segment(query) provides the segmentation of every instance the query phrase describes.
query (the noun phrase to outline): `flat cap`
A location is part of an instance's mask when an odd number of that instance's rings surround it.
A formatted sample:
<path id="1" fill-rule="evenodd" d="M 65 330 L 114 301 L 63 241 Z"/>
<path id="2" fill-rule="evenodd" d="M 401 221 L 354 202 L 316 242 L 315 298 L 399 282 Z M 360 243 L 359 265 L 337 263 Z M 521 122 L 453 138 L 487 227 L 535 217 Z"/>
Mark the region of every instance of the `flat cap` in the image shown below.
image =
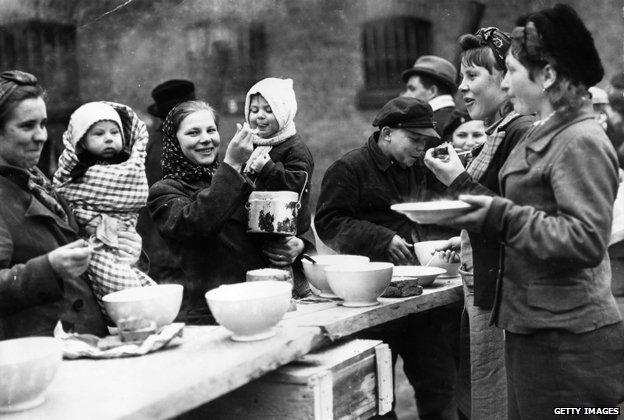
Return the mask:
<path id="1" fill-rule="evenodd" d="M 440 138 L 434 128 L 433 117 L 433 110 L 429 104 L 419 99 L 408 97 L 397 97 L 386 103 L 377 114 L 374 119 L 372 125 L 381 128 L 385 127 L 405 129 L 414 133 L 435 138 Z"/>
<path id="2" fill-rule="evenodd" d="M 457 90 L 456 78 L 457 80 L 457 71 L 454 65 L 447 60 L 438 56 L 430 55 L 425 55 L 418 58 L 412 68 L 405 70 L 402 74 L 402 79 L 406 84 L 411 76 L 421 74 L 432 78 L 448 86 L 453 93 Z"/>

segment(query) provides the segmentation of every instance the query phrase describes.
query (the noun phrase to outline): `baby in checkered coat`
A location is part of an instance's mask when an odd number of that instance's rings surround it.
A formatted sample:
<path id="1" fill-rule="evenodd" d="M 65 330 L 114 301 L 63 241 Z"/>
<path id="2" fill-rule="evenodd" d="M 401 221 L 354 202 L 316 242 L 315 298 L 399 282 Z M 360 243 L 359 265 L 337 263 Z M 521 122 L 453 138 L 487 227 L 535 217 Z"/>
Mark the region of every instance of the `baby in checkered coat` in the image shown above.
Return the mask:
<path id="1" fill-rule="evenodd" d="M 130 108 L 124 105 L 106 102 L 91 102 L 81 106 L 72 114 L 69 125 L 63 136 L 65 149 L 59 159 L 59 167 L 54 176 L 54 188 L 72 207 L 82 234 L 93 246 L 92 256 L 87 272 L 88 281 L 106 318 L 110 322 L 102 303 L 103 295 L 131 287 L 138 287 L 156 284 L 148 276 L 128 263 L 120 254 L 120 247 L 117 234 L 122 230 L 135 232 L 138 212 L 147 202 L 148 188 L 144 165 L 146 144 L 148 137 L 145 125 Z"/>

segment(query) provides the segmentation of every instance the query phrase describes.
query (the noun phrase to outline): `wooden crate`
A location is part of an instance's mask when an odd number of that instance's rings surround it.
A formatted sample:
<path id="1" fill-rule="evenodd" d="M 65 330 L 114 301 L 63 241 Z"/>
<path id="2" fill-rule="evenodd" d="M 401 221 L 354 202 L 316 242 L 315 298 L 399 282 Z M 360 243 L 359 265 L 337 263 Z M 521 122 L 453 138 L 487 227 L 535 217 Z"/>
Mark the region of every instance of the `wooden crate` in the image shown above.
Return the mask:
<path id="1" fill-rule="evenodd" d="M 235 419 L 286 419 L 291 420 L 310 419 L 319 420 L 342 419 L 366 419 L 378 414 L 384 414 L 391 410 L 393 395 L 393 382 L 391 356 L 388 345 L 376 340 L 351 340 L 307 355 L 232 392 L 190 413 L 185 418 Z"/>

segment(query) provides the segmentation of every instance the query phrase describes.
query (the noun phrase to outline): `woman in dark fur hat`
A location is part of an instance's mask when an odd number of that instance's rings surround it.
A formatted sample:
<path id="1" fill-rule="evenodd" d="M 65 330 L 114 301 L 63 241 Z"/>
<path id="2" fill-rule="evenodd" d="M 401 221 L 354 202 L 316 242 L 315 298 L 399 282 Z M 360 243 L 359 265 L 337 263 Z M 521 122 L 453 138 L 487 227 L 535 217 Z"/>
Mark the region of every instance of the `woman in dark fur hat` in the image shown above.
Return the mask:
<path id="1" fill-rule="evenodd" d="M 452 224 L 487 236 L 505 244 L 492 317 L 497 326 L 505 330 L 505 349 L 508 389 L 508 419 L 539 419 L 552 417 L 554 407 L 616 407 L 624 398 L 624 326 L 610 289 L 611 276 L 607 251 L 611 228 L 612 208 L 618 185 L 617 160 L 614 150 L 603 130 L 594 120 L 587 90 L 602 79 L 604 72 L 591 35 L 574 10 L 567 5 L 557 5 L 529 16 L 524 27 L 516 28 L 512 34 L 512 47 L 506 58 L 508 72 L 501 86 L 507 90 L 516 111 L 520 113 L 537 113 L 539 120 L 513 150 L 498 175 L 503 197 L 477 196 L 459 196 L 473 206 L 471 212 L 455 219 Z M 605 418 L 602 413 L 591 415 L 583 411 L 584 418 Z"/>

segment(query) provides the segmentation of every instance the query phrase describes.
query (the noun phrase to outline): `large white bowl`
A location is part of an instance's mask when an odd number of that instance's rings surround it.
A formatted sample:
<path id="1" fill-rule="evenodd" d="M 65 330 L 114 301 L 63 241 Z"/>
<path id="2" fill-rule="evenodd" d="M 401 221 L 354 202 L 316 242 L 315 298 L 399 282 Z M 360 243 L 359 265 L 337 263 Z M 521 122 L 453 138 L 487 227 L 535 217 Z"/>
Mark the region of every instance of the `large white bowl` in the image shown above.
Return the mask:
<path id="1" fill-rule="evenodd" d="M 0 413 L 24 410 L 35 407 L 44 402 L 46 390 L 52 381 L 62 360 L 63 350 L 62 344 L 59 340 L 52 337 L 27 337 L 22 338 L 0 341 Z"/>
<path id="2" fill-rule="evenodd" d="M 178 284 L 162 284 L 142 287 L 130 288 L 105 295 L 103 298 L 104 305 L 107 312 L 111 319 L 117 324 L 119 320 L 134 317 L 140 318 L 155 322 L 158 328 L 170 324 L 175 319 L 179 312 L 182 301 L 183 293 L 183 286 Z"/>
<path id="3" fill-rule="evenodd" d="M 316 265 L 306 259 L 302 259 L 303 270 L 306 277 L 310 284 L 320 291 L 319 295 L 326 297 L 336 297 L 329 285 L 325 272 L 325 268 L 332 265 L 338 265 L 370 262 L 369 258 L 365 256 L 340 254 L 336 254 L 334 255 L 316 255 L 311 257 L 316 261 Z"/>
<path id="4" fill-rule="evenodd" d="M 370 306 L 379 304 L 377 298 L 382 295 L 391 282 L 393 269 L 393 264 L 386 262 L 364 262 L 362 263 L 355 263 L 329 266 L 325 268 L 327 279 L 332 291 L 337 295 L 344 300 L 343 305 L 353 307 Z"/>
<path id="5" fill-rule="evenodd" d="M 458 200 L 440 200 L 438 201 L 403 203 L 391 205 L 391 209 L 404 214 L 413 221 L 422 224 L 435 224 L 451 218 L 456 217 L 464 213 L 468 212 L 471 207 L 468 203 Z"/>
<path id="6" fill-rule="evenodd" d="M 435 249 L 447 242 L 446 240 L 434 240 L 432 241 L 425 241 L 414 243 L 414 251 L 421 265 L 427 265 L 433 267 L 439 267 L 446 270 L 446 274 L 441 275 L 440 277 L 457 277 L 460 264 L 460 262 L 452 263 L 445 262 L 440 256 L 440 252 L 433 255 Z"/>
<path id="7" fill-rule="evenodd" d="M 234 333 L 232 339 L 236 341 L 253 341 L 272 337 L 275 333 L 274 327 L 287 311 L 290 305 L 292 286 L 288 281 L 259 281 L 222 285 L 217 288 L 208 291 L 205 295 L 206 300 L 212 314 L 218 323 Z"/>

